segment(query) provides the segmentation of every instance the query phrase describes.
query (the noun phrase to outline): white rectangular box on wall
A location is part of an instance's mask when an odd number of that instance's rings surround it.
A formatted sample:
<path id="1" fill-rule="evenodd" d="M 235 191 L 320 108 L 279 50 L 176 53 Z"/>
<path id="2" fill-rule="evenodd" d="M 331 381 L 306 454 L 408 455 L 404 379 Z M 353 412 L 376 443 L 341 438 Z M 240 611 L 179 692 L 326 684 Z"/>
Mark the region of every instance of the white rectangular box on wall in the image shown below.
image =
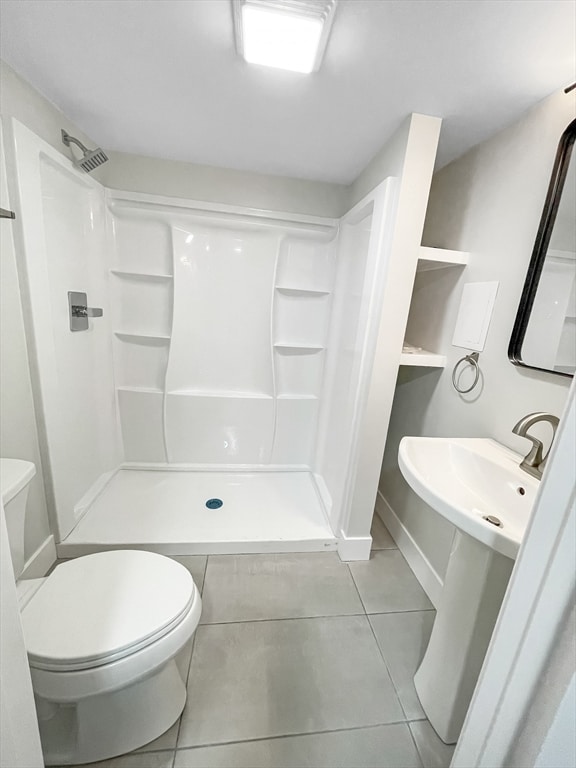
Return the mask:
<path id="1" fill-rule="evenodd" d="M 479 352 L 483 352 L 499 285 L 498 281 L 485 282 L 465 283 L 463 290 L 453 338 L 452 345 Z"/>

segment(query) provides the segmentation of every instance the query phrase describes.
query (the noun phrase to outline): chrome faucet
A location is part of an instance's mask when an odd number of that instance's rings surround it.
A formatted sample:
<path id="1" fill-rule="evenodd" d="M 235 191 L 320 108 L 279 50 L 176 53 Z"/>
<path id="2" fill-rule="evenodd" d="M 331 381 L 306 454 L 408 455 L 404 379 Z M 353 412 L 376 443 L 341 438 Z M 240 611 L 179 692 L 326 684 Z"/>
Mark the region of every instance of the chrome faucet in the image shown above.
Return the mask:
<path id="1" fill-rule="evenodd" d="M 546 422 L 550 423 L 553 429 L 553 434 L 551 446 L 560 420 L 552 414 L 541 412 L 536 412 L 525 416 L 513 427 L 512 432 L 517 435 L 526 438 L 532 442 L 532 447 L 528 453 L 520 464 L 520 468 L 538 479 L 542 478 L 543 473 L 550 450 L 543 457 L 543 445 L 541 441 L 528 434 L 528 429 L 538 422 Z"/>

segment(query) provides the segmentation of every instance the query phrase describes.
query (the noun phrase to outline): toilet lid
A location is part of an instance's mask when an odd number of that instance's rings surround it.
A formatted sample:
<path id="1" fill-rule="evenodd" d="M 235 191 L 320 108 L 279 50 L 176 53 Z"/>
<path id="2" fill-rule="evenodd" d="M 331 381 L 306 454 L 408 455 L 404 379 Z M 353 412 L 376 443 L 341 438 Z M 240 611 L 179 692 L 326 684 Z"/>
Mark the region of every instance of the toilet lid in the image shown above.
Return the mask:
<path id="1" fill-rule="evenodd" d="M 27 651 L 32 666 L 45 669 L 83 669 L 110 662 L 134 652 L 153 642 L 176 626 L 188 612 L 194 598 L 195 588 L 190 572 L 179 563 L 167 557 L 150 552 L 121 550 L 99 553 L 78 558 L 62 564 L 57 567 L 22 611 L 22 620 Z"/>

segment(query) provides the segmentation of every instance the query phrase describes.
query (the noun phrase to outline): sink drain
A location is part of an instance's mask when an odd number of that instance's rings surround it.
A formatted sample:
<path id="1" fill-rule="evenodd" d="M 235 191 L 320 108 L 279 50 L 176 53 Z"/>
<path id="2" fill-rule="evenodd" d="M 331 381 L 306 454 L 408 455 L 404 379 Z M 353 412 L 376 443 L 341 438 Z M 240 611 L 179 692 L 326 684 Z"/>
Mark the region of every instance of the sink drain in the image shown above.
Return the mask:
<path id="1" fill-rule="evenodd" d="M 220 499 L 216 498 L 212 498 L 212 499 L 207 500 L 205 506 L 209 509 L 217 509 L 223 506 L 223 501 Z"/>
<path id="2" fill-rule="evenodd" d="M 482 518 L 491 524 L 497 527 L 503 527 L 503 523 L 500 520 L 500 519 L 495 516 L 491 515 L 487 515 Z"/>

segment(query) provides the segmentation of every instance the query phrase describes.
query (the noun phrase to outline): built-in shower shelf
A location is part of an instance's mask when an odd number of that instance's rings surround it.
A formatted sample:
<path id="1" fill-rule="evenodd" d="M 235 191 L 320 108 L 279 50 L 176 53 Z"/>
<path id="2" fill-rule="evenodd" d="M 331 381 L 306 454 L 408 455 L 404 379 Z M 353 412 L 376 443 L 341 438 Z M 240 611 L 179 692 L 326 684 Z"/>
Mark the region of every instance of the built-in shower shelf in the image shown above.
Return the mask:
<path id="1" fill-rule="evenodd" d="M 112 269 L 111 273 L 119 277 L 140 279 L 149 280 L 172 280 L 174 275 L 168 274 L 147 272 Z"/>
<path id="2" fill-rule="evenodd" d="M 171 339 L 169 335 L 157 334 L 150 334 L 138 333 L 119 331 L 114 331 L 115 336 L 121 339 L 130 341 L 131 340 L 146 340 L 167 342 Z"/>
<path id="3" fill-rule="evenodd" d="M 272 399 L 273 395 L 269 394 L 256 392 L 236 391 L 201 390 L 182 388 L 184 389 L 171 389 L 167 390 L 167 394 L 172 395 L 180 395 L 196 397 L 234 398 L 243 399 Z"/>
<path id="4" fill-rule="evenodd" d="M 319 399 L 317 395 L 302 393 L 283 393 L 277 395 L 277 399 L 282 400 L 317 400 Z"/>
<path id="5" fill-rule="evenodd" d="M 163 395 L 164 393 L 163 389 L 152 387 L 128 386 L 118 386 L 116 390 L 120 391 L 134 393 L 138 393 L 159 394 Z"/>
<path id="6" fill-rule="evenodd" d="M 405 344 L 402 353 L 399 365 L 419 367 L 429 367 L 444 368 L 446 364 L 446 356 L 428 351 L 424 349 Z"/>
<path id="7" fill-rule="evenodd" d="M 330 294 L 330 290 L 328 290 L 283 286 L 276 286 L 276 290 L 281 294 L 297 296 L 308 296 L 312 297 L 317 296 L 325 296 Z"/>
<path id="8" fill-rule="evenodd" d="M 321 351 L 326 348 L 322 345 L 318 345 L 301 343 L 275 343 L 274 348 L 278 350 L 288 350 L 301 351 L 305 353 L 311 353 Z"/>
<path id="9" fill-rule="evenodd" d="M 439 269 L 457 266 L 464 266 L 468 263 L 469 253 L 466 252 L 421 246 L 420 249 L 417 269 L 419 272 Z"/>

